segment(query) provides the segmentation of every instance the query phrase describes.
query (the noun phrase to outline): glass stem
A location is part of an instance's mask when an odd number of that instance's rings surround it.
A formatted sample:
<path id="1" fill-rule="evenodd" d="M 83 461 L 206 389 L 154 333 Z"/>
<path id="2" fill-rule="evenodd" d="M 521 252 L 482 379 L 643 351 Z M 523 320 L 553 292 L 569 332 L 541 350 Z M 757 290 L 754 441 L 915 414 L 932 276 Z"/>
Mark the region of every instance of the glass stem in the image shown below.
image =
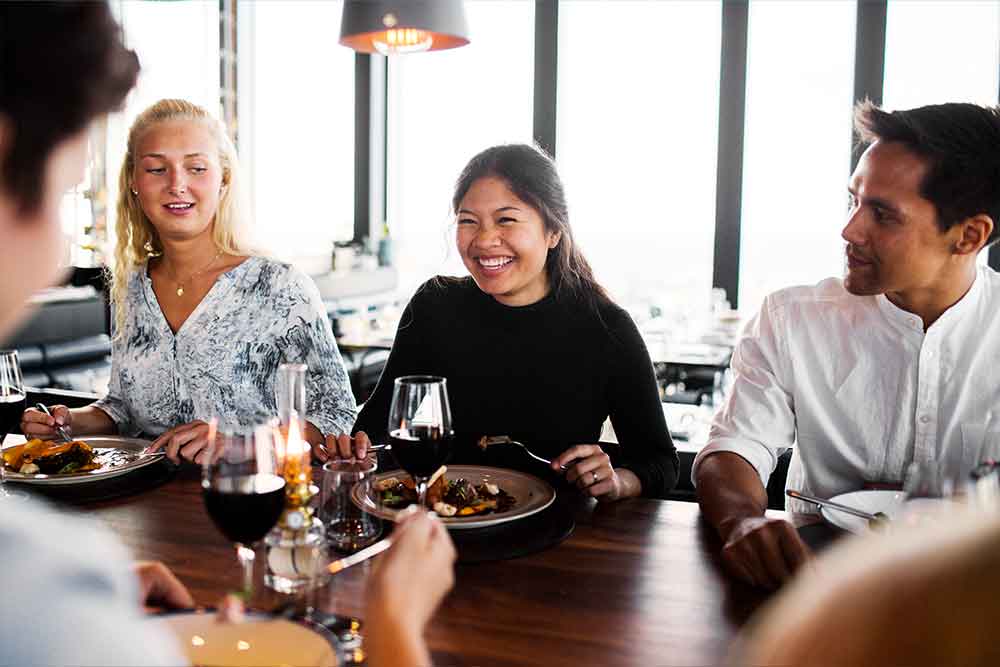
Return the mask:
<path id="1" fill-rule="evenodd" d="M 416 484 L 418 496 L 418 506 L 423 510 L 427 510 L 426 501 L 428 486 L 426 477 L 416 478 Z"/>
<path id="2" fill-rule="evenodd" d="M 242 567 L 243 577 L 243 587 L 241 592 L 244 595 L 245 601 L 249 601 L 253 590 L 253 574 L 255 557 L 255 553 L 253 549 L 237 542 L 235 545 L 237 557 Z"/>

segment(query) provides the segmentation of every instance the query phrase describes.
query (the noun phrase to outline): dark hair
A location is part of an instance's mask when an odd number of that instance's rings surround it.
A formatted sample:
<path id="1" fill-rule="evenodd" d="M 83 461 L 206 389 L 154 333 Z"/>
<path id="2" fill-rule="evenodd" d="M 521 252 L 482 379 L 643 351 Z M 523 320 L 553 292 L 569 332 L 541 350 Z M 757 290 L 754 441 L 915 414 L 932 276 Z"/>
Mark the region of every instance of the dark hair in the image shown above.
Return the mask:
<path id="1" fill-rule="evenodd" d="M 47 160 L 58 144 L 82 130 L 94 119 L 105 113 L 120 108 L 128 92 L 135 84 L 139 68 L 137 56 L 123 45 L 120 30 L 106 2 L 0 2 L 0 117 L 8 123 L 13 135 L 0 162 L 0 184 L 14 199 L 24 213 L 31 213 L 41 204 Z"/>
<path id="2" fill-rule="evenodd" d="M 986 246 L 1000 238 L 1000 109 L 965 103 L 951 103 L 887 112 L 866 100 L 856 105 L 854 123 L 860 142 L 870 144 L 877 140 L 900 143 L 927 162 L 928 169 L 920 188 L 920 194 L 935 205 L 938 215 L 937 224 L 943 232 L 963 220 L 978 214 L 988 214 L 995 224 Z"/>
<path id="3" fill-rule="evenodd" d="M 560 233 L 558 245 L 548 251 L 545 265 L 551 290 L 557 299 L 573 298 L 594 309 L 599 314 L 599 305 L 612 302 L 607 293 L 594 277 L 592 269 L 572 237 L 564 188 L 552 158 L 539 148 L 524 144 L 506 144 L 489 148 L 474 156 L 463 170 L 456 183 L 452 204 L 453 213 L 457 214 L 462 200 L 474 182 L 482 178 L 492 176 L 503 180 L 517 197 L 537 210 L 541 215 L 546 231 Z"/>

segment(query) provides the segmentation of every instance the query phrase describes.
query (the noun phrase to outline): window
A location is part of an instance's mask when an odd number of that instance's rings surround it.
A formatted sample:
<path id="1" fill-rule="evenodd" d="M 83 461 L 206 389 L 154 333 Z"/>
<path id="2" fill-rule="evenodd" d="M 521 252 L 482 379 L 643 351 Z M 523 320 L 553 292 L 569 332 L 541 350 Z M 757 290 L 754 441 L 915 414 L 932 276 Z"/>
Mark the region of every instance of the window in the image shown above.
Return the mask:
<path id="1" fill-rule="evenodd" d="M 713 270 L 721 24 L 721 2 L 691 2 L 563 0 L 559 12 L 557 158 L 567 191 L 574 235 L 594 269 L 597 278 L 622 304 L 678 302 L 698 299 L 708 304 Z"/>
<path id="2" fill-rule="evenodd" d="M 987 105 L 997 104 L 1000 70 L 1000 3 L 994 2 L 951 0 L 947 2 L 907 1 L 891 0 L 887 9 L 886 50 L 883 99 L 886 109 L 904 109 L 945 102 L 970 102 Z M 989 251 L 982 251 L 978 258 L 979 263 L 986 265 Z"/>
<path id="3" fill-rule="evenodd" d="M 1000 2 L 950 0 L 933 2 L 890 0 L 887 9 L 886 47 L 883 102 L 887 109 L 903 109 L 944 102 L 970 102 L 989 105 L 997 104 L 998 88 L 1000 29 Z"/>
<path id="4" fill-rule="evenodd" d="M 337 44 L 343 2 L 257 0 L 240 4 L 239 64 L 240 70 L 239 95 L 240 151 L 244 169 L 248 172 L 257 234 L 265 249 L 278 256 L 295 261 L 311 272 L 329 270 L 334 241 L 352 239 L 354 220 L 354 51 Z"/>
<path id="5" fill-rule="evenodd" d="M 454 247 L 450 205 L 454 184 L 462 168 L 476 153 L 492 145 L 509 142 L 531 142 L 533 118 L 534 28 L 534 2 L 482 1 L 465 3 L 471 43 L 459 49 L 391 57 L 388 64 L 387 179 L 387 219 L 394 246 L 393 255 L 400 279 L 400 293 L 407 294 L 432 275 L 440 273 L 461 274 L 465 273 Z"/>
<path id="6" fill-rule="evenodd" d="M 219 3 L 208 0 L 186 0 L 182 2 L 151 2 L 140 0 L 121 0 L 111 5 L 123 27 L 126 45 L 137 53 L 142 68 L 136 88 L 129 95 L 123 112 L 110 115 L 108 120 L 107 149 L 108 225 L 113 236 L 115 207 L 118 194 L 118 178 L 126 147 L 129 129 L 136 116 L 149 106 L 162 98 L 184 98 L 199 105 L 218 117 L 220 113 L 219 76 Z"/>
<path id="7" fill-rule="evenodd" d="M 753 0 L 749 12 L 740 279 L 740 309 L 752 313 L 769 292 L 792 285 L 814 283 L 826 277 L 842 275 L 844 246 L 840 233 L 846 221 L 846 188 L 850 170 L 855 26 L 855 3 L 832 1 Z"/>

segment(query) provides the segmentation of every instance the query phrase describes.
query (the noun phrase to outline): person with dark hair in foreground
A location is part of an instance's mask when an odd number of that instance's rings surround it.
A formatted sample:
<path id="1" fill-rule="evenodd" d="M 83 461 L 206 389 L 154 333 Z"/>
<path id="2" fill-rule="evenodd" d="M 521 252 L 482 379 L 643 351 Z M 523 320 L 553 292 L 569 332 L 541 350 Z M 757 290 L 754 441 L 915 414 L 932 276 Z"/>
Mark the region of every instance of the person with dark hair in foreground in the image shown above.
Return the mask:
<path id="1" fill-rule="evenodd" d="M 56 281 L 61 250 L 59 206 L 63 193 L 82 179 L 86 161 L 88 128 L 92 121 L 121 106 L 140 69 L 135 54 L 123 46 L 118 28 L 105 2 L 0 2 L 0 265 L 4 268 L 0 293 L 0 342 L 24 315 L 24 302 L 31 293 Z M 28 503 L 0 497 L 0 588 L 5 612 L 0 627 L 0 663 L 14 665 L 178 665 L 186 662 L 174 640 L 142 617 L 140 604 L 180 607 L 193 607 L 191 595 L 166 567 L 158 563 L 129 563 L 124 547 L 88 520 L 51 511 L 34 497 Z M 366 640 L 371 665 L 431 664 L 421 633 L 432 613 L 452 584 L 455 550 L 443 526 L 425 513 L 414 513 L 396 527 L 394 544 L 381 558 L 370 581 L 367 618 L 375 630 Z"/>
<path id="2" fill-rule="evenodd" d="M 732 363 L 736 379 L 729 399 L 715 417 L 708 444 L 696 458 L 692 473 L 702 510 L 723 539 L 723 562 L 741 579 L 763 587 L 776 587 L 809 558 L 809 551 L 790 522 L 765 517 L 766 484 L 782 450 L 795 446 L 786 486 L 821 498 L 878 485 L 900 486 L 909 463 L 943 461 L 968 471 L 978 458 L 991 412 L 1000 402 L 1000 378 L 993 368 L 1000 355 L 1000 274 L 977 263 L 977 255 L 1000 236 L 1000 110 L 968 104 L 945 104 L 889 113 L 864 102 L 856 108 L 855 127 L 866 148 L 849 182 L 849 219 L 843 231 L 847 269 L 843 280 L 829 278 L 814 286 L 788 288 L 769 296 L 738 342 Z M 815 510 L 799 502 L 788 508 L 806 512 Z"/>
<path id="3" fill-rule="evenodd" d="M 650 357 L 632 319 L 602 290 L 572 236 L 564 191 L 552 159 L 533 146 L 518 144 L 491 147 L 471 159 L 458 180 L 452 202 L 457 226 L 456 245 L 470 278 L 434 278 L 419 289 L 403 313 L 390 357 L 375 390 L 358 417 L 353 445 L 346 436 L 315 450 L 317 457 L 366 455 L 369 434 L 384 442 L 394 380 L 403 375 L 430 374 L 447 377 L 456 430 L 456 445 L 451 461 L 519 468 L 545 476 L 561 475 L 588 495 L 606 502 L 636 496 L 664 498 L 677 480 L 678 458 L 664 420 Z M 480 450 L 476 443 L 485 436 L 505 436 L 527 445 L 533 453 L 551 460 L 551 465 L 537 464 L 517 448 Z M 610 416 L 621 448 L 611 456 L 598 441 L 606 417 Z"/>

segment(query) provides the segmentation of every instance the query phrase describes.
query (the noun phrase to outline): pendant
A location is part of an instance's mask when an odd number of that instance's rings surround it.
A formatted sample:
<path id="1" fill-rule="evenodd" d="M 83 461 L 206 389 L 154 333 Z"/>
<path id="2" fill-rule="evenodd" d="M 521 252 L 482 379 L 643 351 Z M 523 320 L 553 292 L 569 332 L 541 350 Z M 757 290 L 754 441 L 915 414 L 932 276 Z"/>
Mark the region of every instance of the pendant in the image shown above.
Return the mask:
<path id="1" fill-rule="evenodd" d="M 177 296 L 179 297 L 183 296 L 184 292 L 183 286 L 179 286 L 176 291 Z"/>

